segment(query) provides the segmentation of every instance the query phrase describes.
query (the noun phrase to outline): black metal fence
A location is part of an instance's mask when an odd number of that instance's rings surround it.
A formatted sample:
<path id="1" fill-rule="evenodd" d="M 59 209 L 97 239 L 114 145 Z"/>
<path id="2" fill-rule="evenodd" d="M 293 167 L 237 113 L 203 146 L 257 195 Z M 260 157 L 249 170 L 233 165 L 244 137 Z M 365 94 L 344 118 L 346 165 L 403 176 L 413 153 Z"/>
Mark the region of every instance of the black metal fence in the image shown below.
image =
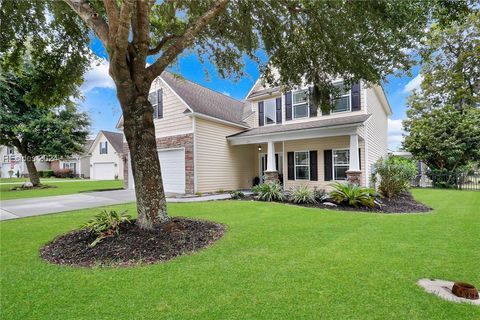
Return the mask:
<path id="1" fill-rule="evenodd" d="M 417 176 L 412 182 L 412 186 L 416 187 L 427 188 L 450 189 L 469 190 L 480 191 L 480 174 L 452 173 L 442 174 L 426 173 L 422 173 Z"/>

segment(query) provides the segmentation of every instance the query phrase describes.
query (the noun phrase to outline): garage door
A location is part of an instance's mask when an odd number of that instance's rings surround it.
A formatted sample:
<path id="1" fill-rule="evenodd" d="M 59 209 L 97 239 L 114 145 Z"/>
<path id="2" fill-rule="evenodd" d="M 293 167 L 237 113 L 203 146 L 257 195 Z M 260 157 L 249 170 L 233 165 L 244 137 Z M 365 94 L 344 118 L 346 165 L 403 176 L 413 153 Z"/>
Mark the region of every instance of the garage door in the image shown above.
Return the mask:
<path id="1" fill-rule="evenodd" d="M 158 152 L 161 168 L 161 170 L 165 192 L 174 193 L 185 193 L 185 153 L 183 149 L 178 149 L 174 150 L 163 150 Z"/>
<path id="2" fill-rule="evenodd" d="M 115 170 L 114 163 L 94 163 L 94 167 L 93 165 L 94 170 L 93 179 L 96 180 L 114 180 L 115 178 Z"/>

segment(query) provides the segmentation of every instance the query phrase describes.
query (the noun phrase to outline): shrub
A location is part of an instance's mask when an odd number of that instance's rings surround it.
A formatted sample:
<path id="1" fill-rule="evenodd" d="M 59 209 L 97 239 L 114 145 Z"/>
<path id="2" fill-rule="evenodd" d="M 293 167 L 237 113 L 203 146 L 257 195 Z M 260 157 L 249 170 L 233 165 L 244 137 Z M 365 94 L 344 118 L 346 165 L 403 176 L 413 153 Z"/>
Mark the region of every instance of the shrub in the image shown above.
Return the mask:
<path id="1" fill-rule="evenodd" d="M 309 203 L 309 204 L 317 202 L 315 198 L 315 192 L 306 186 L 297 186 L 291 191 L 290 196 L 291 201 L 295 203 Z"/>
<path id="2" fill-rule="evenodd" d="M 344 184 L 337 182 L 331 185 L 334 189 L 329 195 L 332 200 L 338 204 L 343 203 L 352 206 L 356 207 L 361 206 L 373 207 L 375 205 L 375 201 L 376 193 L 374 189 L 360 186 L 356 185 L 358 184 L 346 183 Z"/>
<path id="3" fill-rule="evenodd" d="M 49 178 L 53 176 L 54 176 L 54 171 L 52 170 L 44 170 L 42 171 L 38 171 L 39 177 L 42 178 Z"/>
<path id="4" fill-rule="evenodd" d="M 268 183 L 263 183 L 256 186 L 252 188 L 253 192 L 258 194 L 258 199 L 262 201 L 283 201 L 285 198 L 282 188 L 280 184 L 275 182 L 266 182 Z"/>
<path id="5" fill-rule="evenodd" d="M 71 169 L 57 169 L 59 170 L 55 170 L 53 174 L 56 178 L 73 178 L 74 176 L 74 175 Z"/>
<path id="6" fill-rule="evenodd" d="M 122 223 L 131 223 L 131 217 L 125 213 L 126 211 L 119 213 L 113 210 L 109 211 L 104 210 L 100 212 L 100 213 L 83 225 L 91 234 L 96 236 L 96 238 L 90 245 L 90 247 L 93 247 L 100 242 L 105 238 L 112 236 L 119 233 L 119 229 Z"/>
<path id="7" fill-rule="evenodd" d="M 195 195 L 199 197 L 203 196 L 203 193 L 201 192 L 196 192 Z"/>
<path id="8" fill-rule="evenodd" d="M 397 196 L 408 189 L 412 180 L 417 176 L 417 168 L 414 162 L 408 159 L 397 157 L 390 157 L 386 159 L 381 158 L 374 164 L 374 171 L 380 176 L 378 189 L 383 196 L 390 198 Z"/>
<path id="9" fill-rule="evenodd" d="M 246 196 L 245 195 L 243 192 L 239 191 L 231 191 L 230 194 L 231 198 L 234 199 L 242 199 Z"/>
<path id="10" fill-rule="evenodd" d="M 216 192 L 220 194 L 226 193 L 224 192 L 226 191 L 222 188 L 221 188 Z"/>
<path id="11" fill-rule="evenodd" d="M 316 187 L 314 187 L 313 191 L 315 200 L 318 202 L 320 202 L 324 201 L 327 195 L 324 189 L 319 189 Z"/>

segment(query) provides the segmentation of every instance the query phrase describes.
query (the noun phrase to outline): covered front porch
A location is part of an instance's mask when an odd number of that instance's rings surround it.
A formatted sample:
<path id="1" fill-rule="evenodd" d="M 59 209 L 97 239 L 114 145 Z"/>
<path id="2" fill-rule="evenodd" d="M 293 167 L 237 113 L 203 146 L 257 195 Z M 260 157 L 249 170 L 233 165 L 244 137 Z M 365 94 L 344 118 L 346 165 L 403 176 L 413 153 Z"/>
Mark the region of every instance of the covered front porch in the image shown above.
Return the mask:
<path id="1" fill-rule="evenodd" d="M 279 181 L 287 188 L 303 185 L 325 189 L 334 181 L 349 181 L 363 185 L 368 185 L 366 170 L 365 142 L 362 132 L 363 127 L 355 125 L 338 128 L 323 128 L 312 130 L 305 130 L 254 135 L 237 135 L 228 138 L 231 145 L 250 145 L 254 150 L 254 171 L 258 178 L 259 182 L 270 181 Z"/>

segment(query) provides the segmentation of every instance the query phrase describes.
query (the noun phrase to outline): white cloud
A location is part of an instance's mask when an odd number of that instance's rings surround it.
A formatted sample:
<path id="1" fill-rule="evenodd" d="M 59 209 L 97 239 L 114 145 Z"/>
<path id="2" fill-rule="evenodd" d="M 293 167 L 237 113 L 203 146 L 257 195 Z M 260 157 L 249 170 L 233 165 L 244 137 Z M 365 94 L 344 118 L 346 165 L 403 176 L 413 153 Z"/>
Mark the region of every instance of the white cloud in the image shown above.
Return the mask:
<path id="1" fill-rule="evenodd" d="M 423 80 L 423 76 L 420 74 L 418 74 L 418 75 L 409 81 L 405 86 L 403 92 L 411 92 L 414 90 L 420 90 L 420 86 Z"/>
<path id="2" fill-rule="evenodd" d="M 231 96 L 231 94 L 229 92 L 225 91 L 223 91 L 222 94 L 227 96 Z"/>
<path id="3" fill-rule="evenodd" d="M 105 59 L 101 59 L 100 62 L 96 61 L 92 62 L 90 70 L 85 74 L 85 80 L 80 89 L 84 94 L 90 91 L 95 88 L 107 88 L 114 89 L 115 85 L 113 81 L 108 72 L 109 67 L 109 63 Z"/>
<path id="4" fill-rule="evenodd" d="M 402 123 L 402 119 L 388 119 L 388 143 L 389 149 L 394 151 L 399 149 L 401 147 L 401 143 L 403 140 L 405 132 L 403 129 Z"/>

